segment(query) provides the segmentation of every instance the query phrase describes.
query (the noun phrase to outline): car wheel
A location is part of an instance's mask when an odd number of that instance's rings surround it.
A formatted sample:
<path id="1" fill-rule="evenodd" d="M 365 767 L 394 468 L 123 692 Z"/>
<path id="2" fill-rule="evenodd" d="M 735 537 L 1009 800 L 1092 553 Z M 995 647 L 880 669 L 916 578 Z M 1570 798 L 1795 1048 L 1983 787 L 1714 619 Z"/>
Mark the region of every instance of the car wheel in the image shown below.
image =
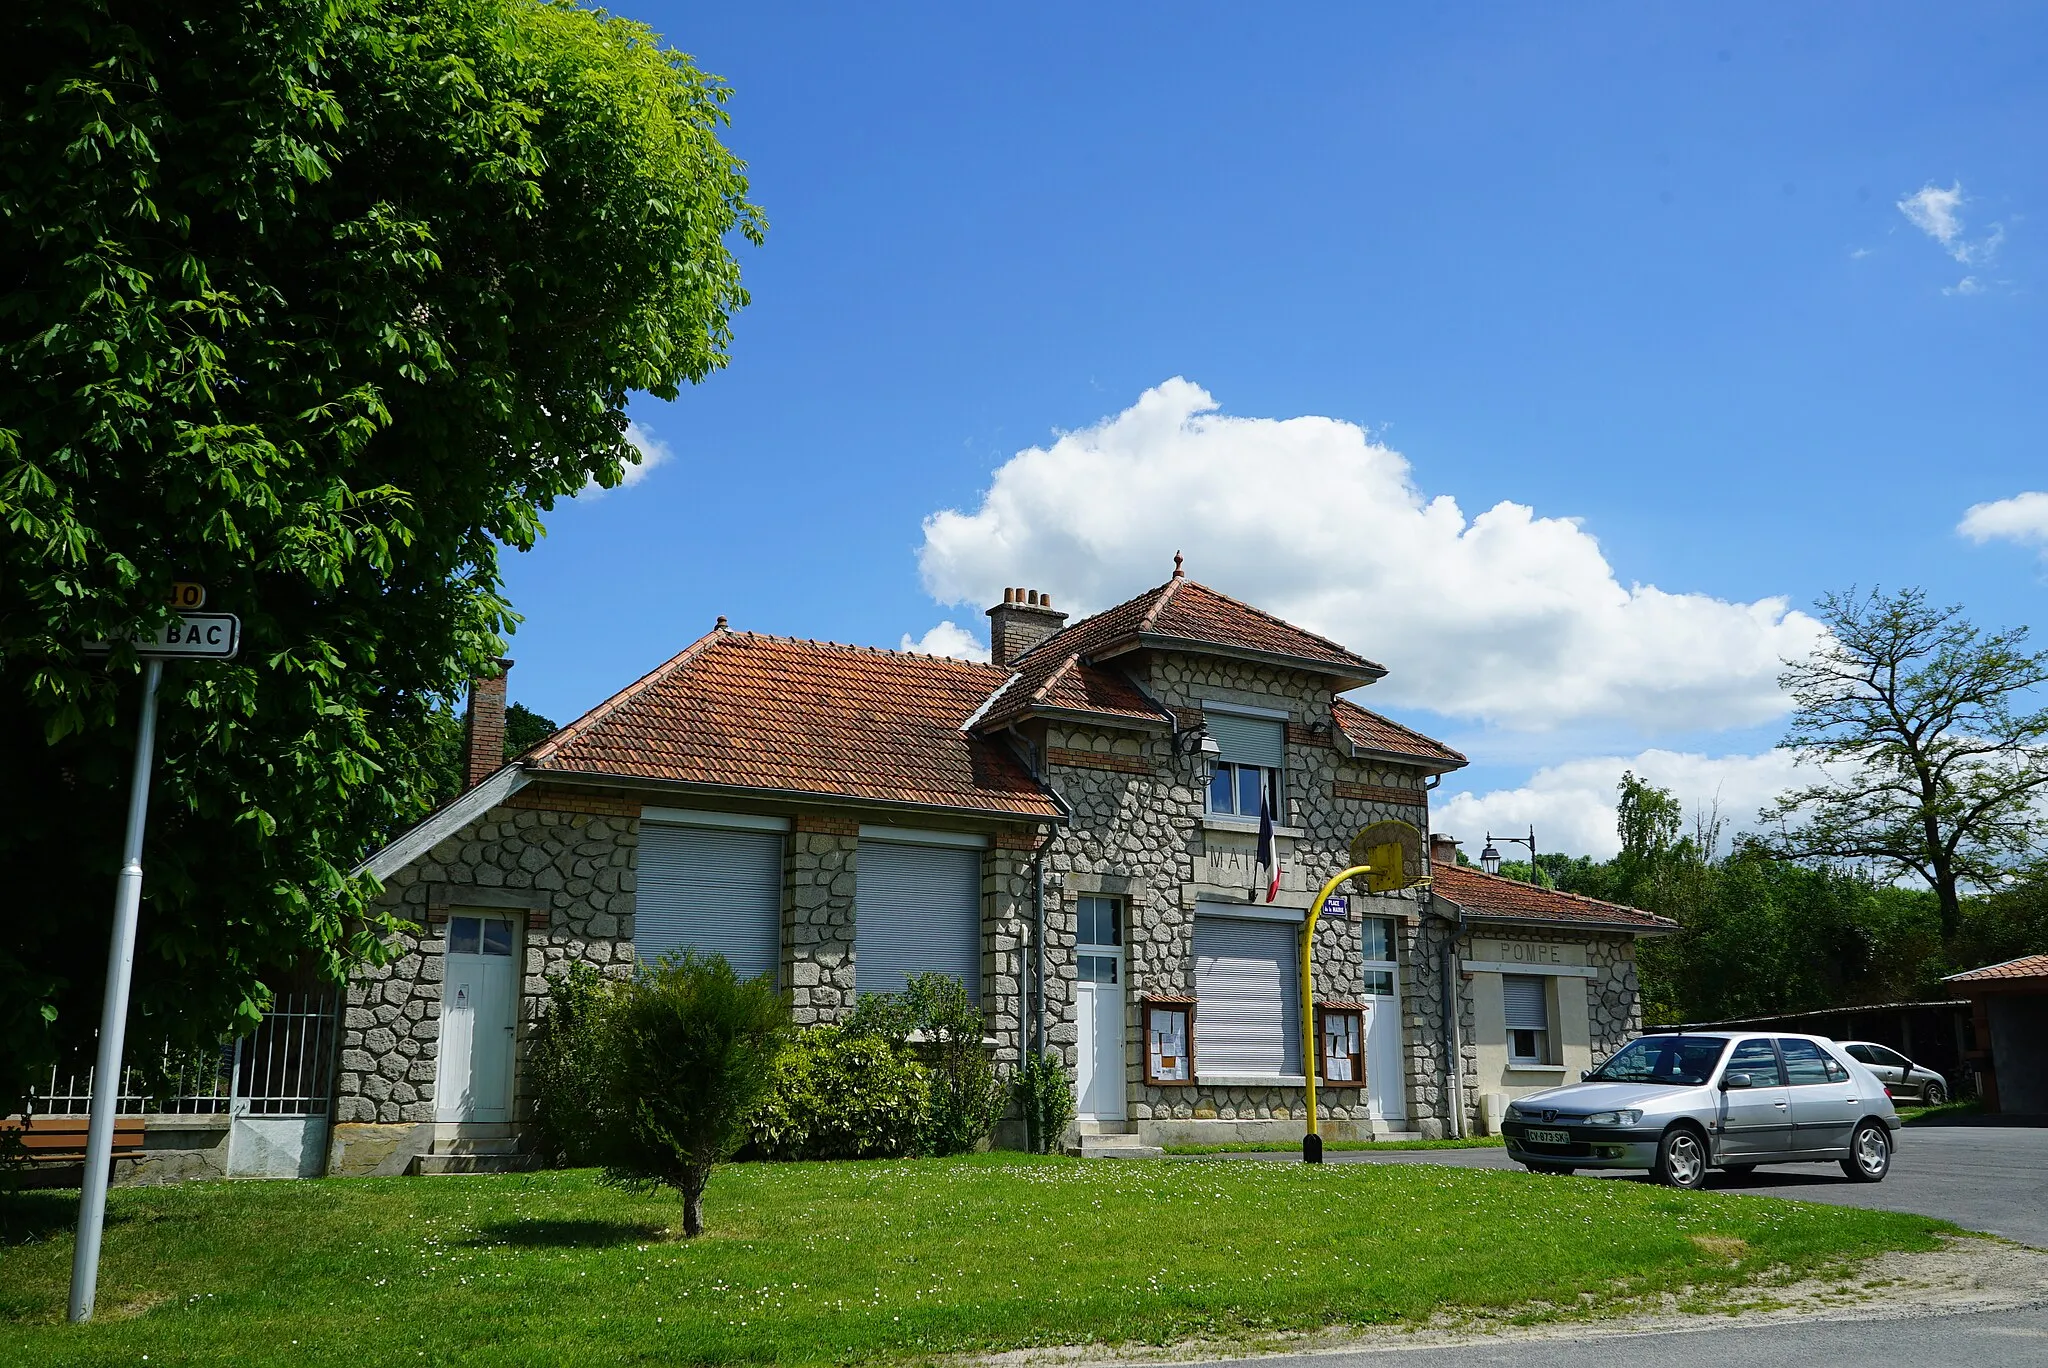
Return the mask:
<path id="1" fill-rule="evenodd" d="M 1700 1188 L 1704 1183 L 1708 1167 L 1705 1143 L 1696 1131 L 1680 1127 L 1667 1132 L 1660 1143 L 1653 1175 L 1657 1181 L 1671 1187 L 1691 1190 Z"/>
<path id="2" fill-rule="evenodd" d="M 1947 1100 L 1947 1092 L 1944 1084 L 1941 1080 L 1937 1079 L 1927 1083 L 1923 1090 L 1923 1099 L 1926 1105 L 1931 1107 L 1943 1105 Z"/>
<path id="3" fill-rule="evenodd" d="M 1843 1172 L 1852 1180 L 1875 1183 L 1883 1180 L 1888 1172 L 1891 1159 L 1891 1149 L 1889 1133 L 1885 1126 L 1876 1122 L 1867 1121 L 1858 1125 L 1852 1137 L 1849 1157 L 1840 1161 Z"/>
<path id="4" fill-rule="evenodd" d="M 1757 1165 L 1749 1163 L 1741 1163 L 1739 1164 L 1725 1164 L 1721 1166 L 1723 1172 L 1738 1177 L 1748 1176 L 1754 1172 Z"/>

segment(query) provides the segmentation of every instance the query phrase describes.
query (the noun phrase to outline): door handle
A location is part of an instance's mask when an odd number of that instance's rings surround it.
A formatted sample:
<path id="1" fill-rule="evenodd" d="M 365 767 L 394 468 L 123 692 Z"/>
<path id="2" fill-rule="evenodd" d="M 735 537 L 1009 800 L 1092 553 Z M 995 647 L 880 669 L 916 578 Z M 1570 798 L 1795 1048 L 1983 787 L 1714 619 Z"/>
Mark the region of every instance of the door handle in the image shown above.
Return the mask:
<path id="1" fill-rule="evenodd" d="M 1778 1109 L 1788 1109 L 1789 1103 L 1784 1101 L 1779 1101 L 1774 1104 Z"/>

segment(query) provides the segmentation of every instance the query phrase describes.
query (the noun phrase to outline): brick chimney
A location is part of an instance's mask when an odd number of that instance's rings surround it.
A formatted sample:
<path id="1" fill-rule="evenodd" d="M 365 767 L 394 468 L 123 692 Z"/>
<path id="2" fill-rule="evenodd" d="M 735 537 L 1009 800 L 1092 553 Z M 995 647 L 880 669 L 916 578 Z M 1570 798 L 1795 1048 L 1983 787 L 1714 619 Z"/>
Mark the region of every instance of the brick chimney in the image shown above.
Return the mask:
<path id="1" fill-rule="evenodd" d="M 496 674 L 472 680 L 466 722 L 465 765 L 465 788 L 473 787 L 503 767 L 507 702 L 507 675 L 513 663 L 510 659 L 499 659 Z"/>
<path id="2" fill-rule="evenodd" d="M 991 622 L 991 662 L 998 667 L 1007 667 L 1018 657 L 1065 626 L 1067 614 L 1054 610 L 1049 596 L 1038 591 L 1019 588 L 1005 588 L 1003 603 L 986 610 Z"/>
<path id="3" fill-rule="evenodd" d="M 1432 867 L 1456 867 L 1458 863 L 1457 854 L 1457 843 L 1449 834 L 1433 833 L 1429 837 L 1430 847 L 1429 856 Z"/>

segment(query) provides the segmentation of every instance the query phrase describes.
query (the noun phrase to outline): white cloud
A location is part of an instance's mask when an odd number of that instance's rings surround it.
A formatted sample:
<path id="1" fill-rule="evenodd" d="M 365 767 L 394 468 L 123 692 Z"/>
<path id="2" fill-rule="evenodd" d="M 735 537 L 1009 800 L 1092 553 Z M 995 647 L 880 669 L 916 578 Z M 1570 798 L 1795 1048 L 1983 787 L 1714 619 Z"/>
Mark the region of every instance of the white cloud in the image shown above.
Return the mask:
<path id="1" fill-rule="evenodd" d="M 1807 652 L 1822 629 L 1779 597 L 1744 603 L 1620 582 L 1594 537 L 1570 518 L 1539 517 L 1527 506 L 1504 501 L 1468 520 L 1450 496 L 1427 497 L 1416 485 L 1409 461 L 1352 423 L 1316 416 L 1280 420 L 1228 417 L 1200 387 L 1178 377 L 1144 393 L 1127 411 L 1014 456 L 998 470 L 976 511 L 942 511 L 927 518 L 920 562 L 926 588 L 944 604 L 986 605 L 1008 584 L 1040 587 L 1083 614 L 1164 580 L 1179 548 L 1194 578 L 1345 643 L 1390 667 L 1391 675 L 1368 692 L 1373 706 L 1410 706 L 1532 731 L 1577 721 L 1623 722 L 1647 734 L 1758 724 L 1783 715 L 1787 706 L 1775 683 L 1783 658 Z"/>
<path id="2" fill-rule="evenodd" d="M 2006 499 L 1977 504 L 1968 509 L 1956 530 L 1979 544 L 1995 539 L 2042 546 L 2044 556 L 2048 556 L 2048 492 L 2027 491 Z"/>
<path id="3" fill-rule="evenodd" d="M 976 639 L 973 635 L 950 620 L 944 620 L 932 627 L 920 638 L 915 640 L 907 633 L 902 636 L 899 650 L 987 663 L 990 657 L 989 647 Z"/>
<path id="4" fill-rule="evenodd" d="M 1956 262 L 1971 267 L 1988 265 L 1995 257 L 2005 235 L 2004 224 L 1993 224 L 1986 235 L 1973 241 L 1967 237 L 1962 208 L 1968 201 L 1958 180 L 1946 189 L 1931 184 L 1897 202 L 1897 207 L 1911 223 L 1937 242 Z M 1943 294 L 1968 296 L 1982 293 L 1985 285 L 1972 274 L 1944 289 Z"/>
<path id="5" fill-rule="evenodd" d="M 631 487 L 638 484 L 655 468 L 673 459 L 673 450 L 666 442 L 638 424 L 629 420 L 625 434 L 626 439 L 640 454 L 639 464 L 625 464 L 621 487 Z"/>
<path id="6" fill-rule="evenodd" d="M 1755 830 L 1757 812 L 1788 787 L 1814 780 L 1814 770 L 1796 771 L 1793 753 L 1779 748 L 1756 755 L 1711 756 L 1651 749 L 1631 757 L 1613 756 L 1581 758 L 1541 769 L 1520 787 L 1477 794 L 1465 790 L 1433 804 L 1432 827 L 1460 838 L 1467 856 L 1476 862 L 1487 834 L 1516 834 L 1533 824 L 1539 848 L 1608 859 L 1620 849 L 1615 827 L 1617 786 L 1624 771 L 1632 770 L 1642 779 L 1671 791 L 1684 807 L 1689 832 L 1693 813 L 1718 809 L 1725 841 L 1742 831 Z M 1525 854 L 1519 846 L 1500 846 L 1507 859 Z"/>
<path id="7" fill-rule="evenodd" d="M 619 489 L 630 488 L 637 485 L 655 468 L 673 459 L 673 450 L 666 442 L 635 422 L 629 420 L 624 436 L 639 455 L 639 462 L 625 462 Z M 579 497 L 587 498 L 600 497 L 608 491 L 594 480 L 587 482 L 579 492 Z"/>
<path id="8" fill-rule="evenodd" d="M 1897 202 L 1897 206 L 1910 222 L 1935 239 L 1946 249 L 1954 250 L 1963 232 L 1964 226 L 1960 211 L 1963 201 L 1961 186 L 1959 182 L 1944 190 L 1930 183 L 1917 192 Z"/>

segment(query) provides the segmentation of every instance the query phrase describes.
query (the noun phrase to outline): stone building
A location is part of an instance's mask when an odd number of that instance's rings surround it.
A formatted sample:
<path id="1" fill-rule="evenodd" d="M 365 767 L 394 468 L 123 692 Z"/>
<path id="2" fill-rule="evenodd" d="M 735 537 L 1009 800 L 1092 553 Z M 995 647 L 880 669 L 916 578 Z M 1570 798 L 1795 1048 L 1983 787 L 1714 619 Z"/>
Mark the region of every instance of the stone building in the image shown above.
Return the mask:
<path id="1" fill-rule="evenodd" d="M 687 946 L 725 954 L 743 974 L 772 974 L 802 1024 L 834 1021 L 863 993 L 899 991 L 908 975 L 933 969 L 960 977 L 987 1012 L 991 1049 L 1006 1070 L 1036 1047 L 1058 1052 L 1074 1075 L 1082 1115 L 1071 1140 L 1087 1149 L 1301 1136 L 1311 1067 L 1328 1137 L 1483 1131 L 1513 1095 L 1558 1083 L 1620 1044 L 1639 1024 L 1634 940 L 1669 927 L 1646 913 L 1519 884 L 1458 865 L 1448 840 L 1433 838 L 1429 880 L 1394 895 L 1345 894 L 1323 917 L 1312 945 L 1314 1031 L 1303 1032 L 1299 989 L 1304 917 L 1321 882 L 1347 865 L 1353 835 L 1390 818 L 1427 832 L 1429 792 L 1464 756 L 1340 696 L 1383 678 L 1383 666 L 1188 579 L 1177 569 L 1165 584 L 1072 625 L 1039 592 L 1009 591 L 991 616 L 991 664 L 730 631 L 722 618 L 712 632 L 510 764 L 498 765 L 504 680 L 482 681 L 472 697 L 470 790 L 365 862 L 410 925 L 391 961 L 349 985 L 330 1154 L 332 1172 L 399 1171 L 515 1143 L 521 1114 L 520 1051 L 554 975 L 578 960 L 623 975 L 638 961 Z M 1278 876 L 1257 857 L 1262 816 L 1271 822 Z"/>

